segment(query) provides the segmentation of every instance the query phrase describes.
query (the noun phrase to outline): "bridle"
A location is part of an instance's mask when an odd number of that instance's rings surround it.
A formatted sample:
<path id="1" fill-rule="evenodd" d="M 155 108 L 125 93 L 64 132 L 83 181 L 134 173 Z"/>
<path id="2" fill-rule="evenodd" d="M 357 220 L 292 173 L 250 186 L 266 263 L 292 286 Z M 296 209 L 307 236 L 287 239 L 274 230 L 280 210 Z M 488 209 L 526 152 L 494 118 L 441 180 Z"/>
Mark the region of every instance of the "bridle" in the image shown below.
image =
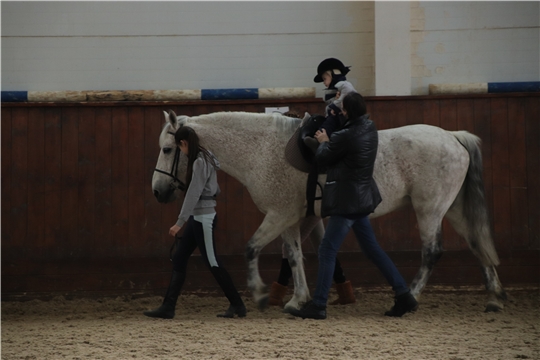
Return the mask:
<path id="1" fill-rule="evenodd" d="M 186 186 L 184 182 L 183 182 L 178 178 L 176 176 L 178 169 L 179 162 L 180 156 L 180 150 L 178 146 L 176 146 L 176 149 L 174 158 L 171 171 L 169 172 L 168 172 L 155 168 L 154 171 L 170 176 L 173 180 L 170 184 L 170 187 L 176 190 L 177 189 L 184 191 L 186 190 Z M 175 135 L 175 133 L 168 131 L 168 134 Z"/>

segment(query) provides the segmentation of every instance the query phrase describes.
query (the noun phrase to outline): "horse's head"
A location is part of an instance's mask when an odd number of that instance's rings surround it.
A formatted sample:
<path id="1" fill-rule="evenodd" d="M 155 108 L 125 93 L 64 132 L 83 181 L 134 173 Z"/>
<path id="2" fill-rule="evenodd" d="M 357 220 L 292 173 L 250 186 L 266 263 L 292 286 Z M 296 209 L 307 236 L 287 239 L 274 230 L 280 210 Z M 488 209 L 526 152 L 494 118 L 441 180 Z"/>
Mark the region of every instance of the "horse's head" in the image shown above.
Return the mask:
<path id="1" fill-rule="evenodd" d="M 165 119 L 165 123 L 159 139 L 160 151 L 152 180 L 152 190 L 159 203 L 169 203 L 177 199 L 178 191 L 185 191 L 185 179 L 187 164 L 187 158 L 180 150 L 176 144 L 174 135 L 179 127 L 183 126 L 188 117 L 184 116 L 177 116 L 171 109 L 168 113 L 164 111 Z"/>

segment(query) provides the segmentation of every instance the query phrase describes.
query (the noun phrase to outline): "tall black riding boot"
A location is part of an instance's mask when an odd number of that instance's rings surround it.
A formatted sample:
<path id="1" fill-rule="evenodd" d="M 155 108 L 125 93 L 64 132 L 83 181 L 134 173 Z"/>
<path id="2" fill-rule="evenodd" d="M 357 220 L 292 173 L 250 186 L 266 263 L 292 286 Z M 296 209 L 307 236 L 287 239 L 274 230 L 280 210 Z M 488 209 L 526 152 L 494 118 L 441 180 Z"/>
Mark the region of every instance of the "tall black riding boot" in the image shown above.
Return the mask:
<path id="1" fill-rule="evenodd" d="M 153 310 L 143 312 L 143 314 L 149 317 L 168 319 L 172 319 L 175 315 L 175 307 L 182 287 L 185 280 L 185 273 L 181 273 L 173 270 L 169 286 L 161 306 Z"/>
<path id="2" fill-rule="evenodd" d="M 219 317 L 232 318 L 236 315 L 239 317 L 245 317 L 247 311 L 244 303 L 233 283 L 232 279 L 228 273 L 224 268 L 218 267 L 211 267 L 211 271 L 230 303 L 229 307 L 224 313 L 216 315 Z"/>

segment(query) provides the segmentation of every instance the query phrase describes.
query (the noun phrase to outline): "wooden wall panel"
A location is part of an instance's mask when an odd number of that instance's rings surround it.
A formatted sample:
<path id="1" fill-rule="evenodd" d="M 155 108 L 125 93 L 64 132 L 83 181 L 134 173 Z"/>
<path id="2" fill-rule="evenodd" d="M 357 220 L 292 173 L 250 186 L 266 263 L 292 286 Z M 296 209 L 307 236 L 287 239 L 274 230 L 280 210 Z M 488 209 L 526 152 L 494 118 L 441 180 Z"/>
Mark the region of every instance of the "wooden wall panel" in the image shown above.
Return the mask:
<path id="1" fill-rule="evenodd" d="M 12 112 L 12 108 L 2 109 L 1 126 L 1 191 L 1 212 L 2 216 L 1 231 L 2 243 L 10 244 L 12 236 L 11 217 L 10 215 L 12 210 L 11 201 L 11 182 L 12 160 L 12 120 L 11 116 Z"/>
<path id="2" fill-rule="evenodd" d="M 140 107 L 135 107 L 128 110 L 128 121 L 129 125 L 128 132 L 128 149 L 129 153 L 128 164 L 128 214 L 129 218 L 128 227 L 128 232 L 126 236 L 128 252 L 130 256 L 136 256 L 142 253 L 145 247 L 143 234 L 145 223 L 144 205 L 145 191 L 152 192 L 149 183 L 145 183 L 145 173 L 144 169 L 145 163 L 145 148 L 144 143 L 145 135 L 144 131 L 145 115 L 144 109 Z"/>
<path id="3" fill-rule="evenodd" d="M 44 184 L 44 202 L 45 206 L 44 213 L 44 236 L 43 251 L 50 256 L 56 256 L 58 246 L 58 242 L 62 237 L 62 133 L 61 110 L 58 108 L 43 108 L 45 129 L 44 154 L 46 161 L 44 161 L 44 171 L 42 180 Z"/>
<path id="4" fill-rule="evenodd" d="M 525 249 L 529 243 L 528 233 L 527 202 L 527 187 L 526 158 L 527 154 L 526 149 L 525 118 L 525 114 L 524 99 L 518 98 L 516 99 L 508 99 L 508 136 L 510 140 L 509 149 L 509 159 L 510 185 L 509 189 L 510 193 L 511 229 L 512 248 L 517 249 Z"/>
<path id="5" fill-rule="evenodd" d="M 422 103 L 423 115 L 422 119 L 424 124 L 440 127 L 440 100 L 434 99 L 431 101 L 423 101 Z"/>
<path id="6" fill-rule="evenodd" d="M 128 248 L 130 239 L 129 238 L 129 132 L 128 111 L 127 107 L 112 108 L 112 144 L 111 148 L 112 156 L 111 160 L 112 174 L 112 226 L 112 244 L 114 244 L 111 250 L 113 256 L 129 257 Z"/>
<path id="7" fill-rule="evenodd" d="M 78 221 L 77 225 L 78 231 L 78 237 L 75 239 L 79 252 L 78 256 L 85 256 L 90 250 L 100 246 L 99 239 L 96 243 L 95 233 L 96 225 L 95 219 L 96 211 L 95 190 L 96 178 L 95 174 L 96 140 L 95 109 L 92 108 L 80 113 L 78 133 L 79 142 L 78 145 Z"/>
<path id="8" fill-rule="evenodd" d="M 527 156 L 526 154 L 527 166 L 527 195 L 529 242 L 528 249 L 540 249 L 540 157 L 540 120 L 540 98 L 536 97 L 532 97 L 525 100 L 526 110 L 525 127 Z"/>
<path id="9" fill-rule="evenodd" d="M 93 250 L 94 256 L 101 258 L 110 254 L 113 242 L 112 190 L 112 123 L 111 118 L 112 112 L 111 108 L 97 107 L 95 114 L 95 214 L 95 233 L 96 244 L 110 244 L 106 247 L 102 246 L 96 246 Z"/>
<path id="10" fill-rule="evenodd" d="M 1 176 L 11 176 L 11 211 L 7 213 L 10 214 L 11 227 L 12 235 L 6 239 L 6 243 L 2 238 L 2 246 L 7 245 L 9 250 L 14 250 L 22 256 L 28 256 L 26 249 L 23 245 L 28 240 L 28 156 L 29 150 L 28 135 L 28 126 L 29 122 L 28 115 L 29 110 L 26 108 L 15 108 L 12 112 L 12 116 L 11 120 L 12 126 L 11 171 Z M 21 251 L 25 252 L 23 255 Z"/>
<path id="11" fill-rule="evenodd" d="M 2 295 L 63 291 L 92 293 L 121 292 L 150 292 L 167 286 L 169 267 L 168 252 L 173 239 L 167 233 L 178 217 L 182 199 L 169 204 L 159 204 L 153 196 L 150 185 L 159 151 L 158 140 L 164 121 L 163 110 L 173 109 L 177 114 L 194 115 L 219 111 L 240 111 L 263 112 L 266 106 L 287 106 L 301 117 L 307 112 L 314 114 L 324 113 L 324 104 L 318 100 L 281 100 L 277 101 L 208 101 L 175 103 L 2 104 Z M 481 137 L 484 165 L 484 181 L 497 249 L 501 257 L 500 276 L 505 281 L 522 282 L 539 281 L 540 227 L 540 155 L 539 94 L 477 96 L 444 96 L 367 98 L 368 111 L 380 130 L 420 122 L 451 130 L 467 130 Z M 218 217 L 217 248 L 221 259 L 242 288 L 245 283 L 244 249 L 247 242 L 264 218 L 253 202 L 246 188 L 232 177 L 220 171 L 218 178 L 222 191 L 217 207 Z M 409 280 L 413 277 L 420 260 L 420 241 L 414 213 L 407 207 L 372 221 L 377 238 Z M 481 275 L 468 278 L 458 259 L 465 258 L 467 269 L 474 267 L 475 261 L 463 240 L 444 222 L 444 245 L 450 259 L 435 271 L 431 283 L 476 283 Z M 380 282 L 376 270 L 362 255 L 353 235 L 349 233 L 339 255 L 349 276 L 355 283 L 368 285 Z M 282 244 L 279 238 L 263 249 L 260 266 L 265 281 L 272 281 L 279 271 Z M 196 252 L 189 266 L 190 271 L 196 272 L 187 283 L 187 289 L 215 286 Z M 307 258 L 306 269 L 311 285 L 316 274 L 316 246 L 308 240 L 302 247 Z"/>
<path id="12" fill-rule="evenodd" d="M 57 253 L 60 258 L 71 258 L 81 256 L 81 247 L 78 242 L 78 210 L 79 206 L 78 189 L 79 174 L 78 161 L 78 141 L 79 111 L 84 109 L 70 107 L 62 108 L 61 119 L 62 132 L 61 143 L 61 161 L 62 165 L 61 172 L 61 189 L 62 193 L 61 214 L 61 237 L 55 245 L 58 249 Z"/>
<path id="13" fill-rule="evenodd" d="M 45 206 L 44 199 L 44 186 L 43 177 L 45 160 L 44 153 L 45 146 L 44 131 L 44 113 L 39 109 L 33 108 L 28 110 L 28 141 L 29 147 L 36 150 L 28 151 L 28 172 L 27 176 L 28 184 L 28 230 L 27 235 L 35 244 L 38 249 L 42 249 L 44 242 L 44 210 Z"/>

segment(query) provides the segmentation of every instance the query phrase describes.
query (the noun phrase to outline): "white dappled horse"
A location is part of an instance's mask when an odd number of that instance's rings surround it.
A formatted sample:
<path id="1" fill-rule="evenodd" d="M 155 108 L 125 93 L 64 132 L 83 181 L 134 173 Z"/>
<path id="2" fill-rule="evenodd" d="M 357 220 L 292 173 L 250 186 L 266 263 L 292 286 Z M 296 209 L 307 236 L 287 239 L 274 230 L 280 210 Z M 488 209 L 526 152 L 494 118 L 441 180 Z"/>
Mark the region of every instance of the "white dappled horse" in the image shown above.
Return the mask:
<path id="1" fill-rule="evenodd" d="M 260 226 L 247 243 L 246 256 L 248 267 L 248 286 L 260 308 L 264 308 L 268 300 L 267 288 L 259 275 L 258 258 L 262 248 L 281 234 L 292 270 L 294 282 L 294 296 L 285 306 L 285 310 L 298 307 L 310 298 L 304 271 L 300 235 L 300 230 L 306 211 L 306 183 L 308 175 L 292 167 L 285 159 L 284 150 L 288 141 L 301 123 L 301 119 L 289 118 L 279 114 L 264 114 L 240 112 L 220 112 L 192 117 L 180 116 L 171 111 L 165 114 L 166 121 L 159 139 L 161 149 L 152 181 L 153 192 L 159 202 L 166 203 L 174 201 L 185 177 L 187 159 L 175 146 L 174 133 L 181 126 L 190 126 L 198 133 L 202 146 L 213 152 L 220 161 L 222 170 L 239 181 L 247 188 L 254 203 L 265 216 Z M 480 262 L 488 293 L 486 312 L 502 309 L 506 295 L 499 280 L 495 267 L 499 262 L 492 238 L 482 179 L 482 161 L 478 137 L 465 131 L 448 131 L 430 125 L 412 125 L 379 131 L 379 144 L 374 173 L 383 201 L 369 217 L 374 218 L 391 212 L 410 203 L 416 214 L 422 245 L 422 264 L 411 284 L 411 292 L 418 299 L 425 286 L 435 264 L 442 255 L 442 221 L 445 216 L 458 233 L 465 238 L 471 250 Z M 320 201 L 315 205 L 316 215 L 320 217 Z M 324 184 L 325 175 L 320 175 L 319 181 Z"/>

